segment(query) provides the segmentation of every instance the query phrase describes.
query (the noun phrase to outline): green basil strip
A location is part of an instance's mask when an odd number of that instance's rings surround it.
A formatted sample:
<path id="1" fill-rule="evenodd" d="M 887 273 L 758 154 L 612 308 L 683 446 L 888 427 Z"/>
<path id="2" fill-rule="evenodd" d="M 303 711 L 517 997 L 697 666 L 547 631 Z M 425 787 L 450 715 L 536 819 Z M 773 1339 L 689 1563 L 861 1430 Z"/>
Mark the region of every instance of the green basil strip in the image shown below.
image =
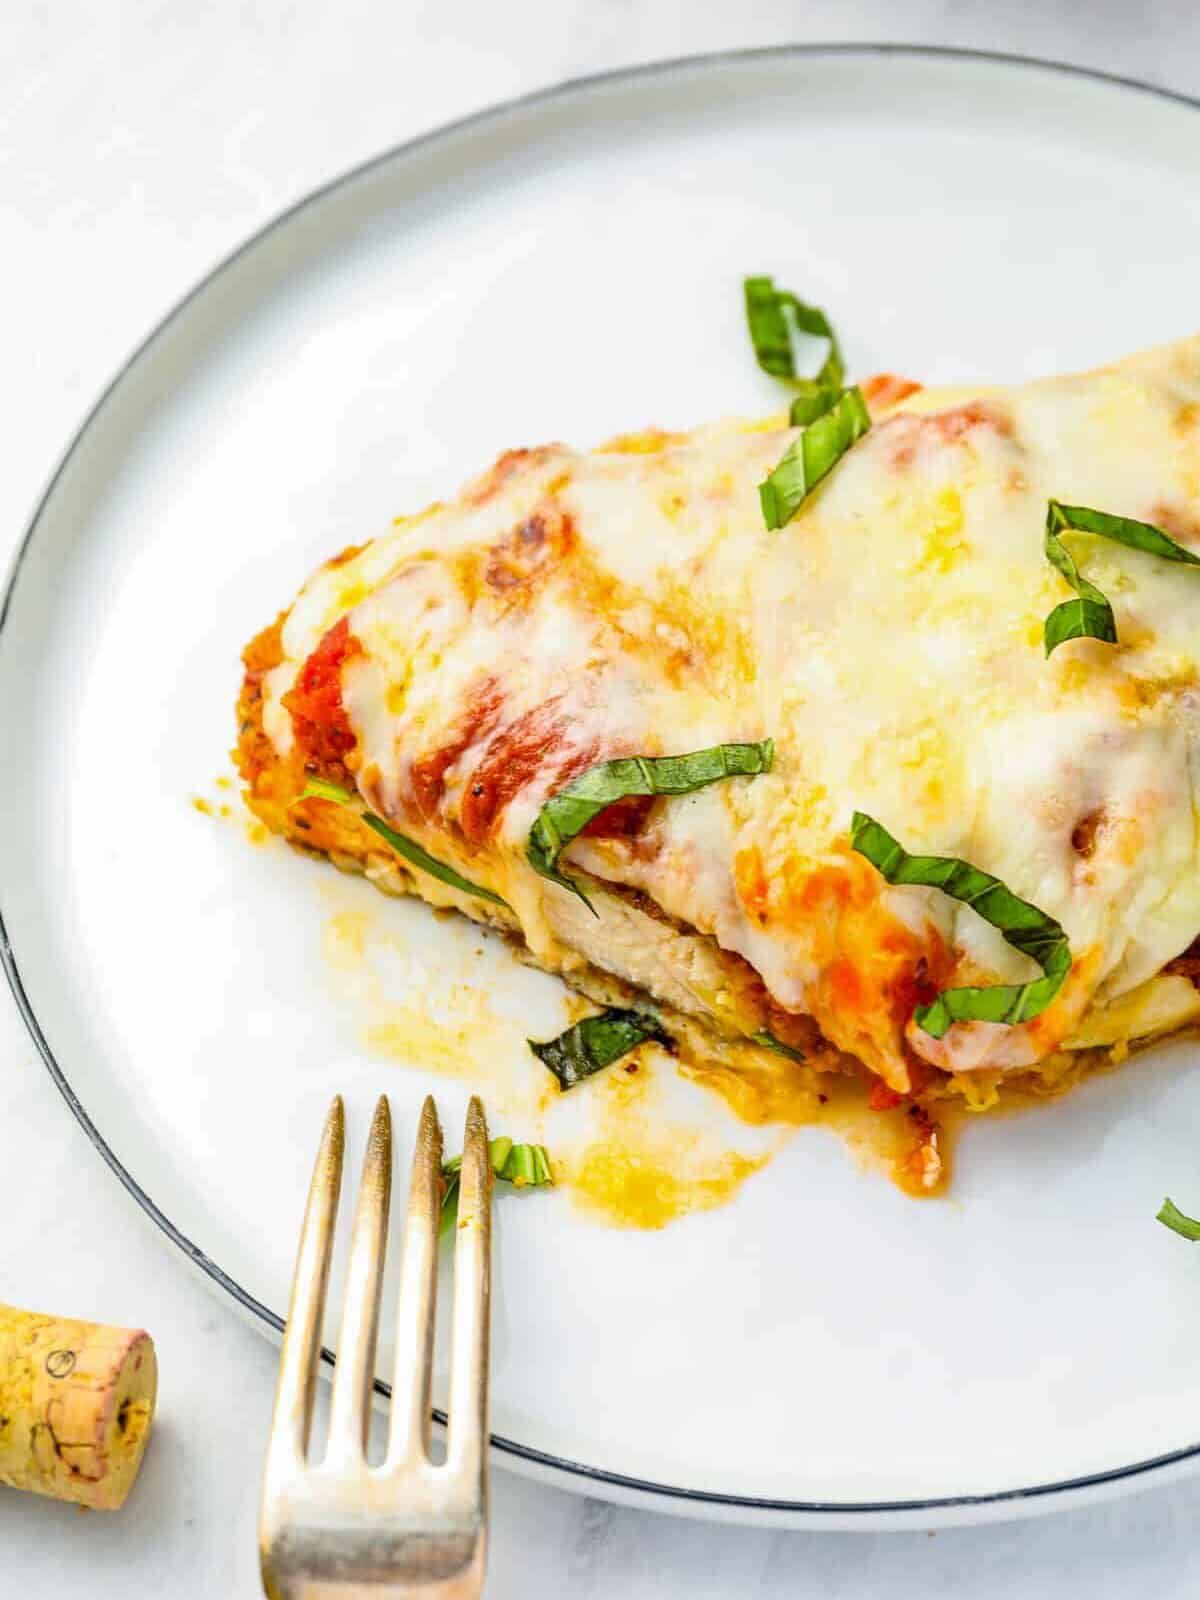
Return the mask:
<path id="1" fill-rule="evenodd" d="M 772 376 L 786 378 L 795 376 L 793 342 L 784 307 L 786 298 L 777 291 L 770 276 L 756 276 L 744 279 L 744 293 L 747 322 L 757 361 L 761 369 Z"/>
<path id="2" fill-rule="evenodd" d="M 845 391 L 834 389 L 822 389 L 818 388 L 811 393 L 803 393 L 796 396 L 791 403 L 789 410 L 789 422 L 791 426 L 807 427 L 827 414 L 837 405 Z"/>
<path id="3" fill-rule="evenodd" d="M 1193 1242 L 1200 1241 L 1200 1222 L 1189 1217 L 1180 1211 L 1169 1198 L 1166 1198 L 1156 1216 L 1157 1220 L 1183 1237 Z"/>
<path id="4" fill-rule="evenodd" d="M 1060 535 L 1066 532 L 1085 532 L 1172 561 L 1200 567 L 1200 556 L 1182 546 L 1157 526 L 1079 506 L 1066 505 L 1052 499 L 1048 504 L 1044 542 L 1044 555 L 1074 589 L 1076 598 L 1061 603 L 1047 616 L 1044 626 L 1044 645 L 1047 658 L 1062 642 L 1087 636 L 1108 643 L 1117 643 L 1117 629 L 1111 605 L 1104 593 L 1083 577 Z"/>
<path id="5" fill-rule="evenodd" d="M 795 1062 L 803 1062 L 806 1058 L 802 1052 L 788 1045 L 777 1038 L 768 1030 L 759 1030 L 750 1036 L 753 1042 Z"/>
<path id="6" fill-rule="evenodd" d="M 759 742 L 724 744 L 692 753 L 662 757 L 628 757 L 604 762 L 587 770 L 552 797 L 542 807 L 529 833 L 526 856 L 537 872 L 575 893 L 594 911 L 578 883 L 558 871 L 560 855 L 594 817 L 614 802 L 636 796 L 683 795 L 725 778 L 762 774 L 770 769 L 775 751 L 772 739 Z"/>
<path id="7" fill-rule="evenodd" d="M 542 1042 L 529 1039 L 530 1048 L 554 1075 L 564 1092 L 606 1067 L 649 1039 L 665 1045 L 671 1043 L 670 1037 L 656 1019 L 644 1013 L 616 1008 L 609 1008 L 574 1024 L 554 1039 Z"/>
<path id="8" fill-rule="evenodd" d="M 769 530 L 780 528 L 790 521 L 815 486 L 823 480 L 853 444 L 870 429 L 870 415 L 860 390 L 856 387 L 844 391 L 830 408 L 816 418 L 790 446 L 776 467 L 758 487 L 765 524 Z"/>
<path id="9" fill-rule="evenodd" d="M 352 807 L 358 804 L 358 797 L 349 790 L 318 777 L 308 776 L 304 788 L 298 799 L 321 798 L 348 807 Z"/>
<path id="10" fill-rule="evenodd" d="M 515 1144 L 510 1138 L 500 1137 L 489 1142 L 489 1161 L 496 1179 L 519 1189 L 554 1185 L 554 1179 L 547 1152 L 541 1144 Z M 443 1162 L 441 1173 L 444 1186 L 441 1213 L 440 1230 L 443 1235 L 453 1228 L 457 1219 L 459 1190 L 461 1178 L 461 1155 Z"/>
<path id="11" fill-rule="evenodd" d="M 1025 984 L 944 990 L 931 1005 L 915 1010 L 915 1020 L 929 1035 L 940 1039 L 954 1021 L 981 1020 L 1011 1025 L 1027 1022 L 1045 1010 L 1060 990 L 1072 964 L 1069 942 L 1061 925 L 1033 905 L 1017 897 L 1001 881 L 960 859 L 934 856 L 910 856 L 880 824 L 859 811 L 852 818 L 852 846 L 880 871 L 889 884 L 930 886 L 967 905 L 1000 931 L 1007 942 L 1042 968 L 1043 978 Z"/>
<path id="12" fill-rule="evenodd" d="M 429 854 L 416 842 L 392 829 L 381 819 L 366 810 L 358 811 L 359 799 L 351 792 L 320 778 L 309 777 L 299 799 L 321 798 L 355 810 L 363 822 L 387 842 L 394 851 L 412 865 L 461 892 L 507 907 L 507 902 L 491 890 L 473 883 Z"/>
<path id="13" fill-rule="evenodd" d="M 745 308 L 750 335 L 759 366 L 770 375 L 792 381 L 807 394 L 841 389 L 844 378 L 844 361 L 836 333 L 821 309 L 801 301 L 789 291 L 777 289 L 769 275 L 744 279 Z M 828 341 L 828 351 L 819 372 L 813 378 L 797 377 L 793 339 L 788 317 L 789 313 L 799 331 Z"/>

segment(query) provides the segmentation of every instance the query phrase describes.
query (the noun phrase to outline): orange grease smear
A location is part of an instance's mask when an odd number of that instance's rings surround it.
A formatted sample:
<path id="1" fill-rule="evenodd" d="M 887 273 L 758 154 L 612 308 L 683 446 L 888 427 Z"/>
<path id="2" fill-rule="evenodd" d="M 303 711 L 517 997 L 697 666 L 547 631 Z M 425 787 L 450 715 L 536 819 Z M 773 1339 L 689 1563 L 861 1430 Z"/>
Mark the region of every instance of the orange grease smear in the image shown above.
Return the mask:
<path id="1" fill-rule="evenodd" d="M 942 985 L 951 964 L 943 942 L 932 929 L 922 938 L 902 924 L 881 905 L 882 880 L 869 862 L 847 849 L 842 859 L 817 862 L 795 854 L 767 862 L 753 845 L 734 857 L 735 884 L 742 902 L 760 926 L 803 929 L 820 973 L 808 996 L 813 1016 L 838 1047 L 854 1055 L 898 1093 L 910 1093 L 910 1053 L 905 1047 L 904 1030 L 916 1004 L 930 1000 Z"/>
<path id="2" fill-rule="evenodd" d="M 727 1202 L 751 1175 L 765 1165 L 770 1156 L 756 1158 L 728 1151 L 703 1160 L 701 1170 L 679 1170 L 680 1140 L 664 1142 L 662 1148 L 638 1149 L 628 1141 L 613 1139 L 588 1146 L 578 1164 L 572 1163 L 563 1174 L 580 1209 L 603 1219 L 611 1225 L 657 1230 L 691 1212 L 713 1209 Z"/>

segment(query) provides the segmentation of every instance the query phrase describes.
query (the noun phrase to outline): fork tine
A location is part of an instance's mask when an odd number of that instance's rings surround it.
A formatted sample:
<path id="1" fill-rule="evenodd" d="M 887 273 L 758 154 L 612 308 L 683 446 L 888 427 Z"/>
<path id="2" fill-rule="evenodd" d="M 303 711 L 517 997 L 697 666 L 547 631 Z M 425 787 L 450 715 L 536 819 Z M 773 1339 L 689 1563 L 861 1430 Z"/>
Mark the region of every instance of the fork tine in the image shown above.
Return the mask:
<path id="1" fill-rule="evenodd" d="M 454 1304 L 451 1339 L 451 1379 L 446 1470 L 469 1488 L 482 1508 L 486 1492 L 486 1454 L 488 1434 L 488 1379 L 492 1181 L 486 1121 L 480 1100 L 473 1096 L 467 1110 L 456 1235 Z"/>
<path id="2" fill-rule="evenodd" d="M 374 1381 L 381 1290 L 386 1257 L 392 1171 L 392 1137 L 390 1107 L 386 1094 L 379 1096 L 367 1142 L 353 1227 L 331 1403 L 327 1465 L 336 1469 L 362 1460 L 366 1449 Z"/>
<path id="3" fill-rule="evenodd" d="M 296 1261 L 279 1371 L 267 1462 L 268 1490 L 280 1472 L 299 1468 L 304 1463 L 309 1441 L 334 1232 L 340 1193 L 344 1151 L 344 1110 L 341 1096 L 335 1096 L 325 1122 L 312 1177 Z"/>
<path id="4" fill-rule="evenodd" d="M 428 1456 L 433 1347 L 437 1293 L 437 1272 L 441 1201 L 442 1134 L 433 1098 L 427 1095 L 423 1105 L 413 1157 L 398 1311 L 396 1355 L 390 1434 L 386 1467 L 396 1471 Z"/>

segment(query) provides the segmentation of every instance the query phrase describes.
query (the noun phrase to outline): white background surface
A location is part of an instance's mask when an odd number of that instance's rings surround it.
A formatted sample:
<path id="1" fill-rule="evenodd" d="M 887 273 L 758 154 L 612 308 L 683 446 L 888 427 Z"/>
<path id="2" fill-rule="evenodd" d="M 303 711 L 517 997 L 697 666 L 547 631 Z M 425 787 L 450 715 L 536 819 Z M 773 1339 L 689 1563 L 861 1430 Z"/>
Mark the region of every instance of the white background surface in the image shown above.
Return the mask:
<path id="1" fill-rule="evenodd" d="M 1193 5 L 901 3 L 792 5 L 755 0 L 705 7 L 654 0 L 562 0 L 498 7 L 478 3 L 174 4 L 9 1 L 0 18 L 0 343 L 7 381 L 0 392 L 0 548 L 5 554 L 69 434 L 131 345 L 216 258 L 299 194 L 378 149 L 479 106 L 555 79 L 658 56 L 789 40 L 892 39 L 1013 50 L 1078 61 L 1200 94 L 1200 16 Z M 0 1295 L 14 1302 L 149 1327 L 157 1340 L 163 1373 L 160 1415 L 144 1478 L 122 1515 L 104 1520 L 0 1490 L 0 1596 L 48 1596 L 84 1586 L 91 1596 L 254 1596 L 254 1502 L 274 1376 L 274 1352 L 191 1279 L 150 1232 L 71 1122 L 4 997 L 0 1015 Z M 941 1589 L 970 1600 L 1003 1595 L 1173 1597 L 1200 1590 L 1200 1481 L 1054 1519 L 926 1535 L 771 1534 L 663 1519 L 584 1501 L 496 1473 L 490 1594 L 497 1597 L 676 1596 L 914 1597 Z"/>

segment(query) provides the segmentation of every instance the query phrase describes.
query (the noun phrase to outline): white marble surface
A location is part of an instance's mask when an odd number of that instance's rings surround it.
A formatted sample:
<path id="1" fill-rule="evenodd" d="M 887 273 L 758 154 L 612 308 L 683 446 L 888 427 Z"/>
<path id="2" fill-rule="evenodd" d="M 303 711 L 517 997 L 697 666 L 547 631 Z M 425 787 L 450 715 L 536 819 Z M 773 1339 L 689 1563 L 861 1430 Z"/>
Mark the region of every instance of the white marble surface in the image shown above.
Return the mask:
<path id="1" fill-rule="evenodd" d="M 377 149 L 499 98 L 564 77 L 654 57 L 789 40 L 883 39 L 974 46 L 1073 60 L 1200 95 L 1200 14 L 1192 0 L 1042 0 L 810 0 L 689 0 L 521 0 L 506 6 L 461 0 L 112 0 L 8 1 L 0 10 L 0 331 L 0 558 L 5 556 L 71 430 L 133 343 L 211 262 L 293 198 Z M 9 1301 L 149 1326 L 158 1342 L 163 1375 L 159 1423 L 143 1480 L 122 1515 L 105 1519 L 0 1490 L 0 1596 L 34 1600 L 77 1590 L 97 1599 L 166 1594 L 177 1600 L 257 1594 L 253 1536 L 257 1482 L 274 1378 L 274 1352 L 168 1256 L 70 1120 L 4 995 L 0 1005 L 0 1292 Z M 772 1533 L 665 1519 L 583 1500 L 496 1472 L 489 1596 L 653 1599 L 768 1596 L 908 1600 L 934 1592 L 981 1600 L 1010 1595 L 1168 1600 L 1200 1592 L 1200 1479 L 1089 1511 L 983 1529 L 899 1536 Z"/>

